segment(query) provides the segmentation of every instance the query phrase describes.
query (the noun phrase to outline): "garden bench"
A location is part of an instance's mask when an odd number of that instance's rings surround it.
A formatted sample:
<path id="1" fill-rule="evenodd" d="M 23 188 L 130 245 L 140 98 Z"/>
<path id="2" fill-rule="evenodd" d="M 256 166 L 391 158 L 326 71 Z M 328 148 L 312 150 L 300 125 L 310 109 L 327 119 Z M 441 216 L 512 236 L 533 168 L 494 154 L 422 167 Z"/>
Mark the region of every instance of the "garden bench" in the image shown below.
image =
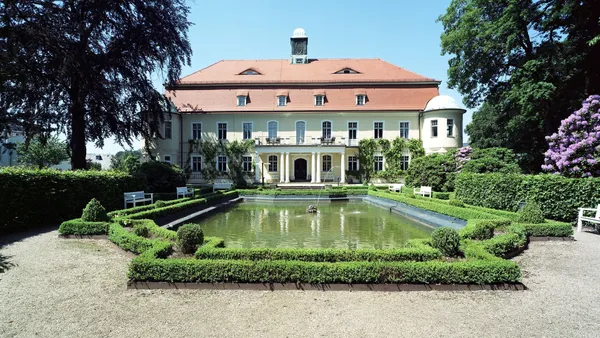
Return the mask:
<path id="1" fill-rule="evenodd" d="M 583 221 L 589 222 L 597 224 L 600 224 L 600 204 L 599 204 L 596 209 L 592 208 L 578 208 L 579 211 L 577 225 L 577 231 L 580 232 L 582 231 Z M 594 217 L 589 216 L 585 216 L 585 211 L 594 211 L 596 212 Z"/>
<path id="2" fill-rule="evenodd" d="M 135 192 L 125 192 L 124 195 L 124 208 L 127 208 L 127 204 L 133 204 L 133 207 L 136 207 L 136 204 L 142 202 L 148 202 L 153 203 L 153 193 L 146 193 L 143 191 L 139 191 Z"/>
<path id="3" fill-rule="evenodd" d="M 427 196 L 431 198 L 432 196 L 432 188 L 427 186 L 422 186 L 419 188 L 414 188 L 414 194 L 416 195 L 420 195 L 424 197 L 427 195 Z"/>
<path id="4" fill-rule="evenodd" d="M 177 199 L 181 197 L 182 198 L 189 196 L 193 197 L 194 195 L 194 188 L 184 187 L 177 187 L 176 189 Z"/>
<path id="5" fill-rule="evenodd" d="M 402 184 L 392 184 L 388 186 L 388 190 L 394 192 L 401 192 L 404 185 Z"/>
<path id="6" fill-rule="evenodd" d="M 233 184 L 233 182 L 229 180 L 215 180 L 213 183 L 213 192 L 215 192 L 217 190 L 228 190 L 232 188 Z"/>

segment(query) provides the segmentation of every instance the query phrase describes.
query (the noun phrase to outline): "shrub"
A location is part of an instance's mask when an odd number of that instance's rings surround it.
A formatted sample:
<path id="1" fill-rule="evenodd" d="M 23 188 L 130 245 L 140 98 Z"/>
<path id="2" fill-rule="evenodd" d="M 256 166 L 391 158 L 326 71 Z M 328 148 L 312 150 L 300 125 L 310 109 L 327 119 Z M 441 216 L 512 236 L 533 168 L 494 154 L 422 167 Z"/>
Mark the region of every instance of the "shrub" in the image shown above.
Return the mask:
<path id="1" fill-rule="evenodd" d="M 142 163 L 134 175 L 144 182 L 150 192 L 161 193 L 171 193 L 175 191 L 177 187 L 185 186 L 186 182 L 185 172 L 178 167 L 164 162 L 151 161 L 149 162 Z"/>
<path id="2" fill-rule="evenodd" d="M 186 254 L 193 254 L 198 248 L 198 247 L 204 243 L 204 235 L 200 225 L 192 223 L 181 226 L 177 231 L 177 244 L 181 251 Z"/>
<path id="3" fill-rule="evenodd" d="M 542 223 L 545 221 L 543 213 L 540 206 L 537 202 L 533 201 L 529 201 L 519 212 L 518 222 L 525 223 L 530 223 L 535 224 Z"/>
<path id="4" fill-rule="evenodd" d="M 123 207 L 123 192 L 130 191 L 144 190 L 143 186 L 133 177 L 123 173 L 107 171 L 61 171 L 49 169 L 37 170 L 11 167 L 0 169 L 0 197 L 0 232 L 29 228 L 52 224 L 58 224 L 66 220 L 81 217 L 81 211 L 92 198 L 96 198 L 108 210 L 115 210 Z"/>
<path id="5" fill-rule="evenodd" d="M 144 224 L 137 224 L 133 226 L 133 233 L 139 236 L 147 238 L 148 236 L 149 238 L 149 231 L 148 227 Z"/>
<path id="6" fill-rule="evenodd" d="M 454 157 L 451 153 L 444 154 L 433 154 L 414 159 L 411 163 L 406 173 L 406 183 L 411 186 L 417 187 L 422 186 L 431 186 L 434 191 L 439 191 L 446 192 L 454 190 L 454 180 L 456 168 Z"/>
<path id="7" fill-rule="evenodd" d="M 462 168 L 462 172 L 469 173 L 490 173 L 497 172 L 507 174 L 518 174 L 522 172 L 518 164 L 516 156 L 510 149 L 496 147 L 498 148 L 473 149 L 469 159 Z"/>
<path id="8" fill-rule="evenodd" d="M 465 206 L 464 202 L 458 199 L 450 199 L 448 203 L 449 205 L 459 207 L 465 207 Z"/>
<path id="9" fill-rule="evenodd" d="M 450 192 L 433 192 L 433 198 L 444 200 L 449 200 L 450 198 Z"/>
<path id="10" fill-rule="evenodd" d="M 58 230 L 59 233 L 63 235 L 104 235 L 108 233 L 109 223 L 105 222 L 86 222 L 80 219 L 75 219 L 66 221 L 61 224 Z"/>
<path id="11" fill-rule="evenodd" d="M 161 200 L 154 202 L 154 208 L 161 208 L 167 206 L 166 202 Z"/>
<path id="12" fill-rule="evenodd" d="M 478 222 L 473 229 L 472 238 L 478 240 L 485 240 L 490 239 L 495 236 L 494 235 L 494 230 L 496 225 L 493 221 L 483 220 L 485 221 Z"/>
<path id="13" fill-rule="evenodd" d="M 456 230 L 448 227 L 441 227 L 436 229 L 432 233 L 432 246 L 437 249 L 441 251 L 445 256 L 452 257 L 459 255 L 460 238 Z"/>
<path id="14" fill-rule="evenodd" d="M 97 199 L 93 198 L 90 201 L 83 210 L 81 218 L 83 221 L 90 222 L 96 222 L 109 221 L 110 218 L 107 214 L 106 210 Z"/>

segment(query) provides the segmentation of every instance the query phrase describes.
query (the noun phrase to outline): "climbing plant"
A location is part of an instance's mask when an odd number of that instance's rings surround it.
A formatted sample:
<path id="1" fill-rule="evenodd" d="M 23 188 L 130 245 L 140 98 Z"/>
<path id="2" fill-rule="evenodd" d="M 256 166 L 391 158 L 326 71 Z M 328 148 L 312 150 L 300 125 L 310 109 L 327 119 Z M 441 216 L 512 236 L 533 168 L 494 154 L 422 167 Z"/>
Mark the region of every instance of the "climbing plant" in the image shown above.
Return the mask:
<path id="1" fill-rule="evenodd" d="M 422 140 L 418 139 L 410 139 L 406 141 L 411 157 L 411 159 L 414 159 L 419 158 L 425 156 L 425 149 L 424 149 Z"/>
<path id="2" fill-rule="evenodd" d="M 194 153 L 200 153 L 204 161 L 201 171 L 204 178 L 207 182 L 211 182 L 221 174 L 217 169 L 216 163 L 218 155 L 226 155 L 228 163 L 228 170 L 227 175 L 235 182 L 239 184 L 243 181 L 243 156 L 251 151 L 253 147 L 253 140 L 243 141 L 223 142 L 219 140 L 210 140 L 189 140 L 189 153 L 185 170 L 188 175 L 191 173 L 191 155 Z"/>
<path id="3" fill-rule="evenodd" d="M 364 182 L 369 182 L 372 177 L 380 177 L 389 180 L 396 180 L 404 174 L 401 164 L 401 160 L 404 155 L 406 149 L 408 149 L 412 160 L 424 156 L 425 152 L 422 141 L 417 139 L 411 139 L 407 140 L 403 138 L 397 137 L 391 141 L 387 139 L 364 139 L 359 142 L 359 152 L 358 156 L 360 165 L 359 170 L 360 175 Z M 379 150 L 385 158 L 385 170 L 374 173 L 374 153 Z"/>
<path id="4" fill-rule="evenodd" d="M 226 155 L 228 159 L 228 163 L 229 169 L 228 173 L 230 178 L 239 185 L 243 185 L 245 184 L 243 168 L 243 156 L 249 153 L 253 148 L 254 140 L 250 140 L 240 141 L 236 140 L 229 143 L 221 143 L 222 149 Z"/>
<path id="5" fill-rule="evenodd" d="M 374 169 L 374 154 L 378 146 L 377 142 L 373 139 L 363 139 L 359 141 L 359 149 L 358 153 L 359 165 L 359 170 L 361 178 L 364 182 L 369 182 L 373 173 Z"/>

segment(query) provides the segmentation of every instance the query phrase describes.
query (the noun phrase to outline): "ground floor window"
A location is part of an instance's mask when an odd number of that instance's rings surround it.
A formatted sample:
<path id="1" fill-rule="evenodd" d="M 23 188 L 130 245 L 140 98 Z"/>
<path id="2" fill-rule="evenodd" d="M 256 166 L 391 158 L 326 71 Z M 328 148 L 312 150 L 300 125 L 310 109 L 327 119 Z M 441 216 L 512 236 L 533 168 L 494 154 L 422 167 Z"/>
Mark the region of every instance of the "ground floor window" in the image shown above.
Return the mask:
<path id="1" fill-rule="evenodd" d="M 275 155 L 270 155 L 268 158 L 268 163 L 269 163 L 268 167 L 268 171 L 271 172 L 277 172 L 278 170 L 278 157 Z"/>
<path id="2" fill-rule="evenodd" d="M 358 171 L 358 158 L 355 156 L 349 156 L 348 159 L 348 171 Z"/>
<path id="3" fill-rule="evenodd" d="M 217 159 L 217 171 L 222 172 L 227 172 L 227 157 L 225 156 L 218 156 Z"/>
<path id="4" fill-rule="evenodd" d="M 383 156 L 374 156 L 374 171 L 382 171 L 383 169 Z"/>
<path id="5" fill-rule="evenodd" d="M 171 156 L 169 155 L 164 155 L 164 162 L 171 164 L 172 163 L 171 160 Z"/>
<path id="6" fill-rule="evenodd" d="M 192 172 L 200 172 L 202 168 L 202 160 L 201 156 L 192 156 L 191 159 L 191 168 Z"/>
<path id="7" fill-rule="evenodd" d="M 409 156 L 401 156 L 400 159 L 400 164 L 401 170 L 407 170 L 409 165 Z"/>
<path id="8" fill-rule="evenodd" d="M 252 170 L 252 157 L 250 156 L 243 156 L 242 161 L 242 170 L 245 172 L 251 172 Z"/>
<path id="9" fill-rule="evenodd" d="M 332 166 L 332 157 L 329 155 L 324 155 L 322 158 L 322 171 L 325 172 L 330 171 Z"/>

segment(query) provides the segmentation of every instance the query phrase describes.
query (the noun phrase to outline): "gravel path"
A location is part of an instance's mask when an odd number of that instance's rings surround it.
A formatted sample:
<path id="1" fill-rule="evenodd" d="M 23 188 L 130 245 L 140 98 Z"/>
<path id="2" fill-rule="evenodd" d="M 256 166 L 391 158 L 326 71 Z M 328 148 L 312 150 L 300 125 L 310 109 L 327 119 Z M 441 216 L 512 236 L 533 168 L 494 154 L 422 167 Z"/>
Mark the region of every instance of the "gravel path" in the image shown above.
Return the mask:
<path id="1" fill-rule="evenodd" d="M 577 242 L 534 242 L 524 254 L 516 258 L 522 266 L 529 291 L 429 292 L 356 292 L 282 291 L 152 290 L 139 291 L 126 289 L 126 268 L 131 257 L 106 240 L 58 240 L 56 230 L 30 237 L 5 246 L 0 251 L 16 266 L 0 275 L 0 337 L 189 337 L 193 336 L 238 337 L 363 337 L 367 336 L 448 337 L 599 337 L 600 294 L 596 290 L 600 275 L 600 236 L 586 233 L 576 235 Z"/>

